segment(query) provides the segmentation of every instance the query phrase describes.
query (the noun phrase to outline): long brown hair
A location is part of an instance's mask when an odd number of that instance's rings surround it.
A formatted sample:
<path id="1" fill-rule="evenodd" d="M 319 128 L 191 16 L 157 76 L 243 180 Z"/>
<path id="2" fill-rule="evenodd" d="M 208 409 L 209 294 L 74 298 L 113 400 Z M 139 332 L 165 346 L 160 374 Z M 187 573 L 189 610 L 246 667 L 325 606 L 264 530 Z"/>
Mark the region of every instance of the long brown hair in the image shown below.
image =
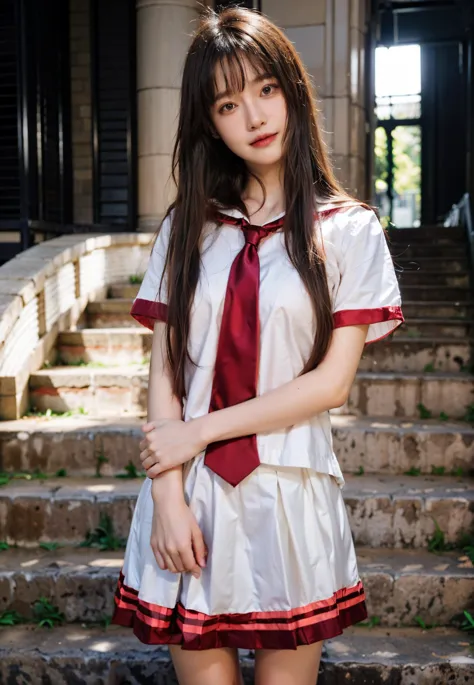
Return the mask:
<path id="1" fill-rule="evenodd" d="M 167 350 L 173 376 L 173 389 L 176 396 L 183 398 L 186 394 L 184 371 L 187 360 L 194 364 L 187 351 L 191 306 L 200 273 L 200 239 L 204 223 L 213 217 L 214 201 L 224 206 L 237 208 L 247 215 L 242 195 L 249 177 L 249 172 L 243 160 L 230 151 L 222 141 L 213 136 L 210 112 L 216 93 L 216 67 L 221 66 L 227 86 L 236 91 L 245 88 L 245 74 L 243 60 L 248 60 L 257 73 L 268 73 L 278 80 L 287 105 L 287 127 L 283 147 L 285 218 L 283 229 L 286 249 L 310 296 L 315 313 L 316 331 L 312 352 L 300 374 L 313 369 L 325 356 L 333 329 L 333 323 L 322 243 L 316 239 L 315 222 L 315 196 L 322 201 L 346 201 L 351 198 L 341 187 L 334 176 L 317 123 L 317 113 L 311 92 L 309 78 L 293 45 L 275 25 L 257 12 L 233 7 L 217 13 L 209 9 L 202 18 L 187 55 L 183 71 L 178 129 L 172 159 L 173 177 L 177 187 L 176 199 L 168 209 L 166 215 L 172 214 L 170 236 L 166 265 L 168 276 L 168 307 Z"/>

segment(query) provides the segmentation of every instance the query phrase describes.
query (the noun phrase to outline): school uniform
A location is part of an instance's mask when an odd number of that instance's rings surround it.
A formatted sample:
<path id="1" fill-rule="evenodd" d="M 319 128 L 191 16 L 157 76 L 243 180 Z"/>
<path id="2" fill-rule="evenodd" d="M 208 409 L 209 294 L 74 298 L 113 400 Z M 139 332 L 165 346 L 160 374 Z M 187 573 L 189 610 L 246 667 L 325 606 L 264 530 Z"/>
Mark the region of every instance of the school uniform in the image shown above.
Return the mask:
<path id="1" fill-rule="evenodd" d="M 198 580 L 188 573 L 176 574 L 159 569 L 150 546 L 153 507 L 150 478 L 144 481 L 137 501 L 115 600 L 114 623 L 130 626 L 141 641 L 151 644 L 181 644 L 186 650 L 222 647 L 292 649 L 338 635 L 348 626 L 366 618 L 365 592 L 358 573 L 355 551 L 342 494 L 344 479 L 333 449 L 329 412 L 324 412 L 292 426 L 254 436 L 260 464 L 237 484 L 230 483 L 205 464 L 206 449 L 184 466 L 184 495 L 200 527 L 210 554 Z M 373 211 L 355 205 L 339 208 L 327 202 L 318 206 L 315 222 L 319 223 L 335 327 L 368 323 L 367 344 L 383 338 L 403 322 L 399 287 L 383 230 Z M 315 320 L 309 296 L 285 249 L 283 231 L 276 231 L 259 245 L 258 355 L 257 396 L 297 378 L 310 354 L 315 334 Z M 190 315 L 189 353 L 197 366 L 188 363 L 185 374 L 187 396 L 182 413 L 185 421 L 209 413 L 222 319 L 231 266 L 247 240 L 238 224 L 245 219 L 238 210 L 222 209 L 222 223 L 207 222 L 203 230 L 200 275 Z M 166 274 L 160 287 L 171 221 L 166 219 L 156 241 L 143 282 L 130 312 L 135 319 L 152 330 L 155 319 L 167 320 Z M 269 223 L 281 220 L 281 214 Z"/>

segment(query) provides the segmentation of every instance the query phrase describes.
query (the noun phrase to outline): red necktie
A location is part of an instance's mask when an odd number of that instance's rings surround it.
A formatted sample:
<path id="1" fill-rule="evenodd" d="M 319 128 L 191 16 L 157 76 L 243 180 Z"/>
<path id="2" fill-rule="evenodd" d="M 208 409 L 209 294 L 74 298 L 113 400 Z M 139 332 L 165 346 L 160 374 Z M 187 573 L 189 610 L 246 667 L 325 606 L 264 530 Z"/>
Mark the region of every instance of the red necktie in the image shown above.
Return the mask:
<path id="1" fill-rule="evenodd" d="M 259 340 L 259 302 L 260 266 L 257 248 L 261 239 L 283 225 L 284 217 L 265 225 L 264 227 L 251 225 L 244 219 L 239 219 L 219 214 L 219 220 L 224 223 L 240 226 L 244 232 L 246 242 L 243 248 L 236 257 L 231 267 L 226 293 L 218 344 L 209 412 L 218 410 L 241 403 L 256 396 L 258 372 Z M 260 464 L 257 447 L 256 434 L 214 442 L 207 446 L 204 464 L 235 487 Z"/>

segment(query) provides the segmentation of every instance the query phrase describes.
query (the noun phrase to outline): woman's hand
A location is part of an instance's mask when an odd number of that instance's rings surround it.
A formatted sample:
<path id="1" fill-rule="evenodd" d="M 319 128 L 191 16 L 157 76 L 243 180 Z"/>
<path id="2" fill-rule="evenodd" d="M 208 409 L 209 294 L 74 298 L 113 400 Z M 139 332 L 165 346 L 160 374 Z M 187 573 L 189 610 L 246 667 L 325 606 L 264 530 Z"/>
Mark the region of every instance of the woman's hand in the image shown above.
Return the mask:
<path id="1" fill-rule="evenodd" d="M 201 568 L 205 568 L 207 551 L 201 531 L 193 514 L 187 505 L 182 494 L 177 498 L 175 494 L 171 497 L 164 494 L 160 497 L 153 493 L 154 510 L 150 543 L 159 567 L 163 570 L 167 569 L 174 573 L 190 572 L 195 578 L 199 578 L 201 574 Z"/>
<path id="2" fill-rule="evenodd" d="M 165 471 L 189 461 L 202 451 L 206 446 L 197 427 L 197 422 L 167 419 L 149 422 L 141 427 L 146 436 L 140 443 L 140 459 L 148 477 L 152 479 Z"/>

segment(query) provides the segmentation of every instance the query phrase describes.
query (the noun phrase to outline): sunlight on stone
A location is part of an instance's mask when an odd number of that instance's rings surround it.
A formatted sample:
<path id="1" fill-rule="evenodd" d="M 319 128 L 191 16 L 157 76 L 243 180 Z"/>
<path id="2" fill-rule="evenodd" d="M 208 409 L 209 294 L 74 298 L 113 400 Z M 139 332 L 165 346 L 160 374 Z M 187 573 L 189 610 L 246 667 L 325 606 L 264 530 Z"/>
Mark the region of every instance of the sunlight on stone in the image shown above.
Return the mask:
<path id="1" fill-rule="evenodd" d="M 33 566 L 39 563 L 39 559 L 35 558 L 21 563 L 21 567 L 25 568 Z"/>
<path id="2" fill-rule="evenodd" d="M 372 656 L 377 656 L 383 658 L 395 658 L 399 654 L 386 651 L 379 651 L 373 653 Z"/>
<path id="3" fill-rule="evenodd" d="M 83 641 L 88 638 L 86 633 L 82 633 L 76 632 L 78 633 L 72 633 L 67 636 L 67 640 L 71 642 L 76 642 Z"/>
<path id="4" fill-rule="evenodd" d="M 113 647 L 113 643 L 109 641 L 101 641 L 103 642 L 98 642 L 92 645 L 91 645 L 90 649 L 93 650 L 104 653 L 110 651 Z"/>
<path id="5" fill-rule="evenodd" d="M 350 652 L 350 651 L 349 647 L 345 644 L 341 642 L 337 641 L 331 641 L 330 648 L 331 646 L 331 651 L 337 652 L 339 654 L 345 654 Z"/>
<path id="6" fill-rule="evenodd" d="M 112 559 L 95 559 L 89 562 L 89 566 L 95 567 L 112 568 L 120 568 L 123 563 L 123 556 L 122 558 Z"/>
<path id="7" fill-rule="evenodd" d="M 459 656 L 454 656 L 448 659 L 451 663 L 464 664 L 474 664 L 474 658 L 472 657 L 461 655 L 457 655 Z"/>
<path id="8" fill-rule="evenodd" d="M 111 492 L 115 489 L 115 485 L 111 484 L 107 485 L 108 484 L 104 484 L 100 485 L 94 485 L 84 486 L 87 491 L 96 493 L 103 492 Z"/>

